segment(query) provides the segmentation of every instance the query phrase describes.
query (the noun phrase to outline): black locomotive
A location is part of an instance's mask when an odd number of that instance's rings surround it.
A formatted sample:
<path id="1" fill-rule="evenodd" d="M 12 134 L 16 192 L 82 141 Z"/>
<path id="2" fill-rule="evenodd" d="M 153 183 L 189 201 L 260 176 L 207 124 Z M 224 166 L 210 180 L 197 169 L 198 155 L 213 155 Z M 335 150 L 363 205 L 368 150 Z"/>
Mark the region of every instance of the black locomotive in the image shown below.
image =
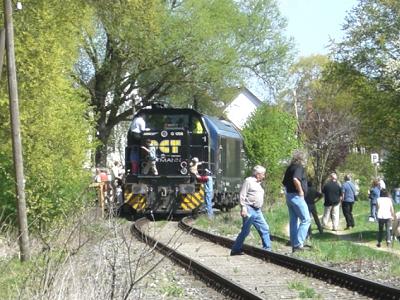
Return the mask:
<path id="1" fill-rule="evenodd" d="M 146 129 L 137 134 L 129 129 L 127 146 L 125 150 L 125 159 L 126 173 L 124 187 L 124 205 L 136 214 L 189 214 L 198 211 L 204 202 L 204 189 L 203 184 L 193 177 L 189 170 L 191 161 L 200 161 L 198 169 L 201 175 L 204 170 L 211 171 L 214 183 L 214 191 L 213 206 L 222 210 L 227 210 L 239 203 L 239 192 L 243 170 L 242 162 L 243 146 L 243 139 L 237 129 L 229 122 L 213 117 L 201 114 L 195 110 L 184 108 L 167 108 L 154 106 L 139 110 L 133 119 L 140 117 L 144 120 Z"/>

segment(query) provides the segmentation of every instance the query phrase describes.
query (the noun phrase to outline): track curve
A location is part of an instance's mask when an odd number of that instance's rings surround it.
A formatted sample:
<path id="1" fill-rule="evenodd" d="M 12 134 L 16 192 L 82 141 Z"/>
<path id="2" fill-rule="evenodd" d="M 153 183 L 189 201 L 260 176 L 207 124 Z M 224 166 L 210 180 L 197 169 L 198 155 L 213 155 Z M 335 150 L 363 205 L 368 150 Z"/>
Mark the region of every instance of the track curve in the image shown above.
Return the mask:
<path id="1" fill-rule="evenodd" d="M 224 295 L 237 299 L 287 299 L 299 298 L 299 286 L 310 293 L 326 299 L 331 298 L 352 299 L 367 299 L 371 297 L 375 299 L 400 299 L 400 294 L 398 289 L 383 285 L 331 269 L 319 266 L 293 257 L 263 250 L 263 249 L 246 245 L 243 250 L 249 255 L 231 257 L 227 248 L 231 247 L 233 240 L 211 234 L 192 227 L 190 219 L 185 219 L 179 223 L 180 231 L 176 222 L 163 223 L 163 229 L 157 228 L 157 223 L 148 223 L 146 219 L 141 219 L 132 226 L 132 230 L 142 239 L 156 247 L 164 254 L 168 256 Z"/>

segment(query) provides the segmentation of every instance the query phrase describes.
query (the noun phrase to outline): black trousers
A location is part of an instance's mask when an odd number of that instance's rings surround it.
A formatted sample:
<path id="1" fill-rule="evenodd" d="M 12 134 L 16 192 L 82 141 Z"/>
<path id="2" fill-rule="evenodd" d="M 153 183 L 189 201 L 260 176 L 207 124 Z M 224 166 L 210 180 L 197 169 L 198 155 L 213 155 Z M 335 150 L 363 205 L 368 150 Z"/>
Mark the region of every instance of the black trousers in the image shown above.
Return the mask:
<path id="1" fill-rule="evenodd" d="M 389 242 L 391 241 L 391 234 L 390 230 L 391 224 L 391 219 L 378 219 L 378 229 L 379 227 L 378 236 L 378 243 L 381 243 L 383 236 L 383 228 L 385 225 L 386 235 L 386 241 Z"/>
<path id="2" fill-rule="evenodd" d="M 355 226 L 354 222 L 353 213 L 352 215 L 353 206 L 354 202 L 342 202 L 342 208 L 343 214 L 345 218 L 347 227 L 353 227 Z"/>
<path id="3" fill-rule="evenodd" d="M 319 233 L 323 233 L 323 228 L 320 222 L 316 208 L 314 204 L 308 204 L 307 202 L 309 212 L 313 217 L 319 231 Z M 311 236 L 311 226 L 310 226 L 308 231 L 308 235 Z"/>

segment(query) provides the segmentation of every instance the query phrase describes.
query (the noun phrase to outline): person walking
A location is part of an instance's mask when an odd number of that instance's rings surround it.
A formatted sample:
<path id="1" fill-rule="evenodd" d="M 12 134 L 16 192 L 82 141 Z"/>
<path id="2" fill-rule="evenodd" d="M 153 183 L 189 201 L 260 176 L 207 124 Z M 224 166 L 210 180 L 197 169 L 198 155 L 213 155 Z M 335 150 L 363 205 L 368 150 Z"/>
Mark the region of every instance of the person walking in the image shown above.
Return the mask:
<path id="1" fill-rule="evenodd" d="M 242 250 L 244 241 L 250 232 L 251 226 L 252 224 L 256 228 L 261 238 L 263 248 L 267 250 L 271 250 L 271 243 L 269 230 L 269 226 L 266 221 L 261 210 L 264 200 L 264 190 L 260 183 L 265 179 L 266 169 L 262 166 L 258 165 L 253 168 L 251 177 L 246 178 L 241 188 L 240 195 L 241 215 L 243 224 L 241 230 L 232 247 L 230 255 L 240 255 L 244 254 Z"/>
<path id="2" fill-rule="evenodd" d="M 380 195 L 377 200 L 377 207 L 378 229 L 379 229 L 378 234 L 377 241 L 378 239 L 377 247 L 381 247 L 381 243 L 383 238 L 383 228 L 385 225 L 386 235 L 386 242 L 388 247 L 391 243 L 391 230 L 392 220 L 395 219 L 395 214 L 393 205 L 392 200 L 389 196 L 389 194 L 386 189 L 382 189 Z"/>
<path id="3" fill-rule="evenodd" d="M 381 191 L 379 187 L 379 181 L 376 179 L 375 178 L 372 182 L 372 186 L 369 192 L 370 208 L 370 217 L 372 221 L 377 221 L 377 200 L 379 196 L 380 198 L 380 193 Z"/>
<path id="4" fill-rule="evenodd" d="M 290 165 L 287 168 L 282 182 L 286 190 L 286 203 L 288 208 L 289 216 L 290 240 L 293 252 L 304 250 L 304 243 L 307 237 L 309 226 L 310 228 L 310 216 L 305 198 L 305 194 L 307 193 L 307 180 L 304 167 L 306 164 L 306 155 L 304 152 L 297 150 L 293 155 Z"/>
<path id="5" fill-rule="evenodd" d="M 305 196 L 305 200 L 307 204 L 310 215 L 312 215 L 319 232 L 321 235 L 323 232 L 323 228 L 320 222 L 315 204 L 319 199 L 323 197 L 322 193 L 318 192 L 313 185 L 311 180 L 308 180 L 307 186 L 308 186 L 306 195 Z M 310 225 L 308 232 L 308 236 L 311 237 L 311 227 Z"/>
<path id="6" fill-rule="evenodd" d="M 324 214 L 322 220 L 322 225 L 326 228 L 328 228 L 328 222 L 330 218 L 332 222 L 332 230 L 337 232 L 339 225 L 339 210 L 340 204 L 342 197 L 342 193 L 341 188 L 337 181 L 337 177 L 336 173 L 331 173 L 328 182 L 323 186 L 322 192 L 324 195 Z"/>
<path id="7" fill-rule="evenodd" d="M 354 184 L 352 183 L 350 175 L 345 175 L 344 179 L 345 181 L 342 186 L 342 209 L 346 222 L 346 226 L 345 230 L 351 229 L 355 226 L 352 212 L 356 197 L 356 189 Z"/>

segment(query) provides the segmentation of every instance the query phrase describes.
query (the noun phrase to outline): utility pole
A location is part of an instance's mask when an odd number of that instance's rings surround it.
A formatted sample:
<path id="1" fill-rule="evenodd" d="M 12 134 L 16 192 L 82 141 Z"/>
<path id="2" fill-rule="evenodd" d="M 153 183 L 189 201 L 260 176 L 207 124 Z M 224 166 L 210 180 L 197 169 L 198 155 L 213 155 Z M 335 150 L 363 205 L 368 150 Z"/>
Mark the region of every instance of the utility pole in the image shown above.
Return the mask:
<path id="1" fill-rule="evenodd" d="M 24 182 L 22 150 L 20 127 L 19 110 L 17 84 L 14 45 L 14 32 L 12 18 L 12 5 L 11 0 L 4 0 L 4 25 L 6 32 L 6 44 L 7 64 L 8 84 L 9 96 L 12 139 L 14 167 L 16 183 L 17 205 L 19 231 L 20 261 L 27 261 L 30 257 L 30 252 L 28 231 Z"/>
<path id="2" fill-rule="evenodd" d="M 4 56 L 5 48 L 5 30 L 3 27 L 0 31 L 0 81 L 1 83 L 1 78 L 3 67 Z"/>

